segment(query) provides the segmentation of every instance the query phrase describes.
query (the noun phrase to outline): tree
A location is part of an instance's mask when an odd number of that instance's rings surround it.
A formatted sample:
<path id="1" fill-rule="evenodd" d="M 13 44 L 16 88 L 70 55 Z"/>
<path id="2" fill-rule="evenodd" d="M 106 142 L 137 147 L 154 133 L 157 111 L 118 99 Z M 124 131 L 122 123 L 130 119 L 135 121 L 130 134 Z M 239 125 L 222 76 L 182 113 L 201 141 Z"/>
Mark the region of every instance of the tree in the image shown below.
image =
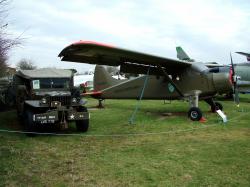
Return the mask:
<path id="1" fill-rule="evenodd" d="M 2 46 L 0 43 L 0 77 L 1 77 L 5 76 L 6 68 L 7 70 L 7 65 L 6 60 L 7 62 L 7 58 L 6 53 L 5 55 L 3 48 L 2 50 Z M 0 39 L 1 41 L 1 37 Z"/>
<path id="2" fill-rule="evenodd" d="M 15 46 L 20 44 L 20 37 L 14 38 L 16 39 L 11 39 L 10 40 L 9 35 L 7 32 L 8 24 L 6 21 L 7 14 L 8 10 L 8 8 L 7 8 L 10 2 L 10 0 L 0 0 L 0 77 L 5 76 L 7 67 L 8 67 L 7 61 L 8 59 L 8 54 L 11 49 Z"/>
<path id="3" fill-rule="evenodd" d="M 21 59 L 17 64 L 17 66 L 16 64 L 17 69 L 26 70 L 32 70 L 37 68 L 34 64 L 32 60 L 26 59 Z"/>

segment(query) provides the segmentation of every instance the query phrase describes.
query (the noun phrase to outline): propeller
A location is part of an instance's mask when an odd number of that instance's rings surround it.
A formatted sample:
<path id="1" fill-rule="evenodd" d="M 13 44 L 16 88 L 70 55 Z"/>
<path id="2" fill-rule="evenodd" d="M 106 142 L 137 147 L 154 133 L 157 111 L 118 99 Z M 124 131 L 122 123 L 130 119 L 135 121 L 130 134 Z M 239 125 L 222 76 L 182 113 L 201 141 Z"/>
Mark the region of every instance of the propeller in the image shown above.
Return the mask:
<path id="1" fill-rule="evenodd" d="M 230 51 L 231 69 L 230 67 L 231 74 L 231 78 L 233 86 L 233 89 L 234 101 L 237 105 L 239 108 L 239 95 L 237 82 L 239 77 L 235 74 L 235 68 L 234 66 L 232 56 Z"/>

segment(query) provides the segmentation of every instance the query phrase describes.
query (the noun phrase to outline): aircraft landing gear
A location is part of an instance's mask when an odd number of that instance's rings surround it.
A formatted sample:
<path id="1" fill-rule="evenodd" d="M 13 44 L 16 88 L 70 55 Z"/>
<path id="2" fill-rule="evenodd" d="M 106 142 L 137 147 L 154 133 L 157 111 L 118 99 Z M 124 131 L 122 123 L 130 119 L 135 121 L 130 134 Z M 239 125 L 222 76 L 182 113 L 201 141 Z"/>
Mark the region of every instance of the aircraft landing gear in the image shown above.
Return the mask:
<path id="1" fill-rule="evenodd" d="M 195 121 L 199 121 L 202 117 L 202 114 L 201 110 L 197 107 L 191 107 L 189 111 L 188 112 L 188 116 L 191 120 Z"/>
<path id="2" fill-rule="evenodd" d="M 102 104 L 103 100 L 104 99 L 98 99 L 98 104 L 97 108 L 104 108 L 103 103 Z"/>
<path id="3" fill-rule="evenodd" d="M 202 112 L 198 107 L 199 95 L 198 97 L 199 93 L 198 92 L 193 96 L 189 96 L 189 100 L 190 108 L 188 112 L 188 116 L 191 120 L 196 121 L 197 121 L 201 120 L 202 116 Z"/>
<path id="4" fill-rule="evenodd" d="M 211 109 L 211 110 L 214 114 L 216 111 L 216 110 L 220 109 L 218 110 L 223 110 L 223 108 L 222 104 L 218 102 L 213 102 L 215 101 L 211 98 L 209 99 L 204 100 L 210 105 Z"/>
<path id="5" fill-rule="evenodd" d="M 211 111 L 215 113 L 216 111 L 216 110 L 220 109 L 218 110 L 223 110 L 223 107 L 221 103 L 217 102 L 215 102 L 215 107 L 213 106 L 211 106 Z"/>
<path id="6" fill-rule="evenodd" d="M 214 102 L 213 98 L 210 98 L 205 100 L 211 107 L 211 111 L 215 113 L 215 112 L 218 113 L 218 114 L 222 119 L 225 124 L 227 121 L 227 116 L 223 113 L 222 109 L 223 111 L 223 107 L 222 104 L 218 102 Z"/>

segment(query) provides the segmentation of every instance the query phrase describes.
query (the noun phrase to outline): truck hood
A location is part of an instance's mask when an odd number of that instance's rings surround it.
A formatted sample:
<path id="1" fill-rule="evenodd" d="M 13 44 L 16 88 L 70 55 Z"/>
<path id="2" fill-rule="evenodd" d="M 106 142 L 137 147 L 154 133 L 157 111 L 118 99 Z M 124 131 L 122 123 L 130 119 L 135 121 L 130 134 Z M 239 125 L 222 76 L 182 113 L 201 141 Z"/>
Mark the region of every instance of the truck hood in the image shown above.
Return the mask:
<path id="1" fill-rule="evenodd" d="M 69 91 L 38 91 L 34 93 L 36 94 L 34 95 L 41 96 L 71 96 L 71 92 Z"/>

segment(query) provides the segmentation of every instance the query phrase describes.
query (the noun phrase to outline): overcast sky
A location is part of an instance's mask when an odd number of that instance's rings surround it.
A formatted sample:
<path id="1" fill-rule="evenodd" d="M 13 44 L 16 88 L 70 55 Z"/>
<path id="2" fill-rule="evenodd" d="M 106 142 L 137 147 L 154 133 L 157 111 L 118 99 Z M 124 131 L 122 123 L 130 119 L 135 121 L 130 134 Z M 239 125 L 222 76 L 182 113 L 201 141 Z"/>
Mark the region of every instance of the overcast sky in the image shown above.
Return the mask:
<path id="1" fill-rule="evenodd" d="M 39 67 L 51 67 L 74 68 L 81 72 L 91 68 L 94 66 L 67 62 L 61 62 L 57 56 L 63 48 L 72 43 L 81 40 L 91 40 L 114 45 L 120 47 L 176 59 L 176 54 L 175 47 L 180 44 L 191 57 L 198 61 L 215 61 L 219 63 L 226 64 L 230 63 L 229 58 L 229 52 L 241 51 L 250 52 L 250 0 L 174 0 L 128 0 L 124 1 L 112 0 L 53 0 L 13 0 L 10 6 L 10 10 L 8 19 L 10 23 L 9 31 L 13 36 L 17 36 L 24 32 L 25 33 L 21 36 L 25 38 L 22 47 L 16 48 L 10 53 L 9 63 L 13 66 L 22 58 L 31 59 Z M 237 54 L 233 54 L 233 58 L 236 63 L 245 61 L 245 58 Z"/>

